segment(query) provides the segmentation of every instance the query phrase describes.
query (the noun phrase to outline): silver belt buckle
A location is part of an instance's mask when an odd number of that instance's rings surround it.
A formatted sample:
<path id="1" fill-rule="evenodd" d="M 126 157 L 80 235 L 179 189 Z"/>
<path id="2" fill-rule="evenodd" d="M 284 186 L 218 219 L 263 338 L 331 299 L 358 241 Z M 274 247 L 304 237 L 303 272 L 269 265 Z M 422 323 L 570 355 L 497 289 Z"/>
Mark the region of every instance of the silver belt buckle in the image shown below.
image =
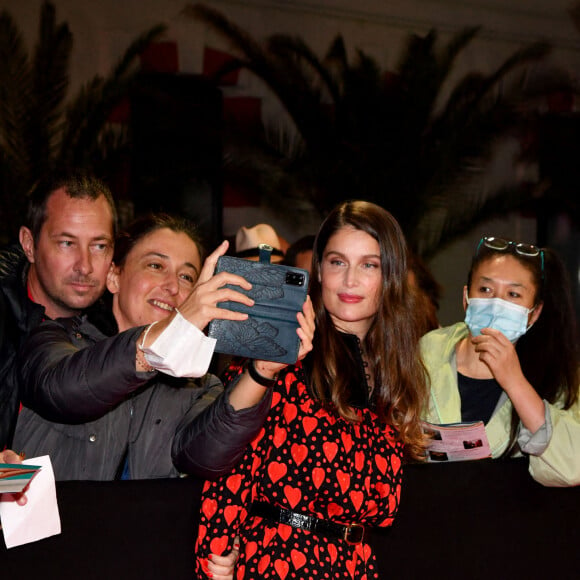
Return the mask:
<path id="1" fill-rule="evenodd" d="M 363 541 L 365 528 L 362 524 L 357 523 L 353 523 L 345 527 L 345 530 L 343 538 L 349 545 L 355 545 L 360 543 Z"/>

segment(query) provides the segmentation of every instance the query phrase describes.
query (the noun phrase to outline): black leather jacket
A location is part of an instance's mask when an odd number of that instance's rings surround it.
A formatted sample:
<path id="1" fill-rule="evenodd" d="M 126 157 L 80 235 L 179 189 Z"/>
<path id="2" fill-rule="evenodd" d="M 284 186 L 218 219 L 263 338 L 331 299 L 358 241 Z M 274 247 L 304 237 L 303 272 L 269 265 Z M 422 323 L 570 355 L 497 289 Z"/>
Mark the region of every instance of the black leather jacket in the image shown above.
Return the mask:
<path id="1" fill-rule="evenodd" d="M 40 324 L 44 316 L 44 308 L 28 299 L 26 282 L 28 269 L 28 262 L 19 245 L 14 245 L 4 249 L 0 253 L 0 450 L 12 446 L 12 440 L 18 414 L 19 402 L 17 381 L 15 371 L 15 360 L 16 354 L 31 330 Z"/>

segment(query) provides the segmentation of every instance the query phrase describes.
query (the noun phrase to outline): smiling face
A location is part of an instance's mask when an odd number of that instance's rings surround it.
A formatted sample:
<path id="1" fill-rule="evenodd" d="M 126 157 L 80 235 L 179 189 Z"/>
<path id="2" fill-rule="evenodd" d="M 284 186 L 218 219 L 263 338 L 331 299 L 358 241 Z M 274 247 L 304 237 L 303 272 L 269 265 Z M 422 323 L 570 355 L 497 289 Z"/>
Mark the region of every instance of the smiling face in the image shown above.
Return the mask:
<path id="1" fill-rule="evenodd" d="M 464 309 L 467 305 L 465 297 L 468 293 L 469 298 L 500 298 L 531 310 L 536 304 L 537 289 L 532 272 L 520 263 L 516 258 L 509 254 L 497 254 L 477 265 L 472 274 L 470 288 L 464 287 Z M 539 316 L 542 308 L 541 302 L 529 315 L 528 324 L 533 324 Z"/>
<path id="2" fill-rule="evenodd" d="M 350 226 L 344 226 L 330 237 L 323 252 L 320 267 L 320 279 L 322 290 L 322 300 L 337 330 L 357 335 L 362 341 L 365 336 L 378 310 L 382 284 L 381 258 L 379 244 L 372 236 L 363 231 Z"/>
<path id="3" fill-rule="evenodd" d="M 192 290 L 197 280 L 201 267 L 201 258 L 196 244 L 187 234 L 166 228 L 155 230 L 138 241 L 128 254 L 122 267 L 112 266 L 106 284 L 113 295 L 113 312 L 120 331 L 133 327 L 148 324 L 163 319 L 182 303 Z"/>

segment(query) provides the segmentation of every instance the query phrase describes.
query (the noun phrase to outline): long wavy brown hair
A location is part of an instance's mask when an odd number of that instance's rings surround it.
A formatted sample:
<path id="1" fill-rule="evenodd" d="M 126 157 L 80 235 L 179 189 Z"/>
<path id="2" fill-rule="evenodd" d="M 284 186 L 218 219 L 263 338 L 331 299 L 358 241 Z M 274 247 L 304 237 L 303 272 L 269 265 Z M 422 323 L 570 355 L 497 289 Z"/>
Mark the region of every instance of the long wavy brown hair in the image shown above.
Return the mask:
<path id="1" fill-rule="evenodd" d="M 348 201 L 342 203 L 333 210 L 322 224 L 314 244 L 310 293 L 315 311 L 317 327 L 312 354 L 312 388 L 316 397 L 325 405 L 333 408 L 346 420 L 357 421 L 357 415 L 349 404 L 349 385 L 360 379 L 360 371 L 355 358 L 342 339 L 322 301 L 321 264 L 324 251 L 330 238 L 341 228 L 350 227 L 366 232 L 378 242 L 380 249 L 382 280 L 382 289 L 377 313 L 361 345 L 374 385 L 372 403 L 380 421 L 394 426 L 405 446 L 406 456 L 411 459 L 424 458 L 425 440 L 420 419 L 428 398 L 424 367 L 419 353 L 418 344 L 421 333 L 416 314 L 416 293 L 408 286 L 407 246 L 400 226 L 390 213 L 377 205 L 363 201 Z"/>

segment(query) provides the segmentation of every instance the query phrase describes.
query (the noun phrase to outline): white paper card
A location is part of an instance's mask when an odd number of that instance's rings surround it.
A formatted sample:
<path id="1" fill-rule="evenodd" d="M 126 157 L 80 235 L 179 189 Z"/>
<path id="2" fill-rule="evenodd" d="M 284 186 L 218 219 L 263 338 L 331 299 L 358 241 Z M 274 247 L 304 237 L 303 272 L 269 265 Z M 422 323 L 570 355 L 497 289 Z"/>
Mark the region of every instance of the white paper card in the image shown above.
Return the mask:
<path id="1" fill-rule="evenodd" d="M 27 503 L 23 506 L 19 505 L 13 500 L 0 496 L 0 519 L 6 547 L 10 548 L 42 539 L 61 533 L 61 525 L 57 501 L 54 475 L 49 455 L 25 460 L 22 464 L 37 465 L 42 467 L 30 483 L 26 491 Z"/>
<path id="2" fill-rule="evenodd" d="M 28 485 L 31 480 L 38 472 L 40 468 L 39 466 L 30 466 L 19 464 L 14 464 L 0 463 L 0 493 L 16 493 L 20 492 Z"/>

